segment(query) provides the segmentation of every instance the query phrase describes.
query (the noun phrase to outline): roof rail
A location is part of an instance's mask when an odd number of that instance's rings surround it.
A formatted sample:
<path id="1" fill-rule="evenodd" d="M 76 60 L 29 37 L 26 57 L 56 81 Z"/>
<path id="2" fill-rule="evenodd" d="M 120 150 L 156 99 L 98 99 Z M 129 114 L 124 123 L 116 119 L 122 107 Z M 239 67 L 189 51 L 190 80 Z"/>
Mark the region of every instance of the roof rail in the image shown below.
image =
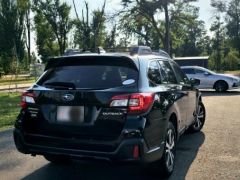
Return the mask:
<path id="1" fill-rule="evenodd" d="M 125 47 L 107 48 L 106 50 L 101 47 L 99 47 L 96 49 L 69 49 L 63 54 L 66 56 L 74 55 L 79 54 L 94 53 L 103 54 L 107 52 L 112 53 L 118 52 L 119 53 L 128 53 L 132 56 L 137 55 L 150 55 L 152 54 L 164 56 L 168 58 L 171 58 L 168 53 L 164 51 L 161 49 L 152 51 L 152 49 L 148 46 L 134 46 L 130 47 Z"/>
<path id="2" fill-rule="evenodd" d="M 155 50 L 152 52 L 156 55 L 160 55 L 168 58 L 171 58 L 169 54 L 163 50 L 161 49 L 157 50 Z"/>
<path id="3" fill-rule="evenodd" d="M 66 53 L 65 51 L 64 56 L 67 56 L 79 54 L 91 53 L 95 53 L 102 54 L 107 52 L 101 47 L 97 47 L 96 51 L 95 49 L 70 49 L 66 50 Z"/>

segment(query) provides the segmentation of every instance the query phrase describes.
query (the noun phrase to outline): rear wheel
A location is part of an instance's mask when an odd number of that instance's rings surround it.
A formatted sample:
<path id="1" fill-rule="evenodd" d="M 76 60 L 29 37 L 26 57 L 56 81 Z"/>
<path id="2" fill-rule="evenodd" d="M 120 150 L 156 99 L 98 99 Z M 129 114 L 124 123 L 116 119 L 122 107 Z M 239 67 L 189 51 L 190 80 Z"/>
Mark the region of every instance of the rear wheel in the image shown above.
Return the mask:
<path id="1" fill-rule="evenodd" d="M 218 92 L 226 92 L 228 88 L 228 84 L 224 81 L 217 81 L 214 87 L 214 89 Z"/>
<path id="2" fill-rule="evenodd" d="M 190 125 L 189 132 L 193 133 L 198 132 L 203 128 L 205 121 L 206 113 L 204 105 L 202 102 L 199 102 L 198 108 L 197 111 L 195 123 L 191 126 Z"/>
<path id="3" fill-rule="evenodd" d="M 52 163 L 57 164 L 63 164 L 69 162 L 70 160 L 68 157 L 59 155 L 44 155 L 44 158 Z"/>
<path id="4" fill-rule="evenodd" d="M 164 152 L 161 159 L 158 161 L 153 163 L 151 167 L 151 172 L 154 171 L 154 173 L 162 173 L 158 175 L 160 175 L 166 178 L 170 176 L 172 173 L 174 169 L 175 165 L 176 146 L 176 131 L 172 122 L 169 122 L 167 130 L 166 135 L 165 145 Z"/>

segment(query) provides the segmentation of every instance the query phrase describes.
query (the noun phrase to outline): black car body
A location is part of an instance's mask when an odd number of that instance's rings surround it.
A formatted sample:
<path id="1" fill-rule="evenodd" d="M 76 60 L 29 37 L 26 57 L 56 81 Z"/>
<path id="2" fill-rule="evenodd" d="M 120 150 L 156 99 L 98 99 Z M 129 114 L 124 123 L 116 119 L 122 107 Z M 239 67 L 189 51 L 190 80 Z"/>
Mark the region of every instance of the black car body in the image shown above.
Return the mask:
<path id="1" fill-rule="evenodd" d="M 22 95 L 22 109 L 15 123 L 14 138 L 17 149 L 23 153 L 35 155 L 44 155 L 47 159 L 54 160 L 48 157 L 57 157 L 80 158 L 106 159 L 114 161 L 129 161 L 145 163 L 157 162 L 167 157 L 166 150 L 169 145 L 168 138 L 172 141 L 173 147 L 170 156 L 175 155 L 175 143 L 182 133 L 189 128 L 193 131 L 199 131 L 204 124 L 205 114 L 204 106 L 201 102 L 201 93 L 193 86 L 193 80 L 189 80 L 174 61 L 165 56 L 155 55 L 136 55 L 132 56 L 120 54 L 84 54 L 71 56 L 55 58 L 49 61 L 44 73 L 35 84 Z M 204 111 L 202 116 L 200 127 L 193 128 L 197 123 L 198 110 L 200 105 Z M 173 138 L 167 136 L 170 122 Z M 167 170 L 167 174 L 171 174 L 174 164 Z"/>

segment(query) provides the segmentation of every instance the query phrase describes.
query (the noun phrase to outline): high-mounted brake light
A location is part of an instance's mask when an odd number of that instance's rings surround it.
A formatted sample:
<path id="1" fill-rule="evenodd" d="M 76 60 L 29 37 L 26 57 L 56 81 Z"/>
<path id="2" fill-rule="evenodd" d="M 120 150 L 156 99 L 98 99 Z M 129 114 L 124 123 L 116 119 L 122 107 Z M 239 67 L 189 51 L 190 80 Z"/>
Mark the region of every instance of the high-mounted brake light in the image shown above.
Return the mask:
<path id="1" fill-rule="evenodd" d="M 28 103 L 34 104 L 35 102 L 34 98 L 34 94 L 33 93 L 25 92 L 22 94 L 21 101 L 21 103 L 20 104 L 22 108 L 26 108 Z"/>
<path id="2" fill-rule="evenodd" d="M 154 94 L 152 93 L 133 93 L 135 94 L 124 95 L 114 96 L 110 104 L 111 107 L 128 107 L 128 113 L 131 114 L 138 114 L 147 112 L 152 104 L 154 99 Z"/>

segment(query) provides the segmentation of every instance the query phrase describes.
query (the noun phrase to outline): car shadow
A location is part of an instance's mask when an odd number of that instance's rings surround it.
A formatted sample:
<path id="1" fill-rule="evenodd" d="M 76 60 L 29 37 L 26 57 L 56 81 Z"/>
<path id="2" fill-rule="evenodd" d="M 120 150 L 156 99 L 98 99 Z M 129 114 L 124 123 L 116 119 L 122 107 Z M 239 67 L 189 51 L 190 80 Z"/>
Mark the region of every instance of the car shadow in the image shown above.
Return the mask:
<path id="1" fill-rule="evenodd" d="M 70 179 L 91 180 L 118 180 L 123 179 L 128 180 L 159 180 L 159 176 L 144 171 L 143 167 L 136 166 L 132 165 L 114 165 L 110 163 L 78 161 L 75 161 L 69 164 L 57 165 L 49 163 L 39 169 L 35 171 L 23 178 L 23 180 L 40 180 L 65 179 L 72 180 Z M 200 133 L 184 135 L 181 138 L 178 144 L 177 151 L 176 165 L 175 170 L 173 174 L 170 178 L 170 180 L 179 180 L 184 179 L 188 171 L 198 152 L 199 148 L 203 143 L 205 139 L 204 133 L 200 132 Z"/>
<path id="2" fill-rule="evenodd" d="M 202 132 L 198 132 L 200 133 L 189 134 L 185 134 L 181 137 L 177 147 L 177 153 L 175 170 L 170 178 L 170 180 L 182 180 L 186 179 L 186 176 L 191 165 L 195 159 L 198 153 L 200 147 L 201 147 L 205 140 L 205 134 Z"/>
<path id="3" fill-rule="evenodd" d="M 214 96 L 239 96 L 240 95 L 240 91 L 236 90 L 232 90 L 230 91 L 222 92 L 208 91 L 201 91 L 203 97 Z"/>

